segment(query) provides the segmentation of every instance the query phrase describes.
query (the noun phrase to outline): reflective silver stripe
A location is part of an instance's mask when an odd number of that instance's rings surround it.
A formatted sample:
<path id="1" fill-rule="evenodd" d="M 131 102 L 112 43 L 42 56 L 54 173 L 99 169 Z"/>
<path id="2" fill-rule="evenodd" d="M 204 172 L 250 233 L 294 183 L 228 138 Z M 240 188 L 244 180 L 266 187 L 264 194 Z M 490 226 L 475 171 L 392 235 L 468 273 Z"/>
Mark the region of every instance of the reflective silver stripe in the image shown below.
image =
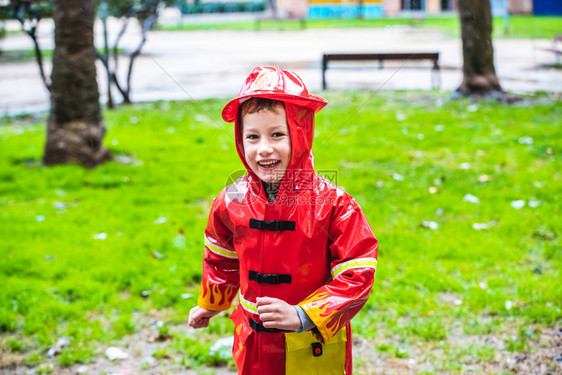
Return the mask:
<path id="1" fill-rule="evenodd" d="M 240 291 L 239 292 L 238 294 L 241 306 L 247 311 L 253 314 L 258 314 L 256 303 L 253 303 L 245 299 L 242 295 Z"/>
<path id="2" fill-rule="evenodd" d="M 238 257 L 236 251 L 230 250 L 227 249 L 219 246 L 211 242 L 207 236 L 205 236 L 205 244 L 208 249 L 214 253 L 225 257 L 230 258 L 237 259 Z"/>
<path id="3" fill-rule="evenodd" d="M 376 270 L 377 262 L 376 258 L 358 258 L 345 262 L 341 263 L 335 266 L 331 269 L 332 278 L 334 279 L 340 274 L 345 271 L 350 269 L 361 268 L 372 268 Z"/>

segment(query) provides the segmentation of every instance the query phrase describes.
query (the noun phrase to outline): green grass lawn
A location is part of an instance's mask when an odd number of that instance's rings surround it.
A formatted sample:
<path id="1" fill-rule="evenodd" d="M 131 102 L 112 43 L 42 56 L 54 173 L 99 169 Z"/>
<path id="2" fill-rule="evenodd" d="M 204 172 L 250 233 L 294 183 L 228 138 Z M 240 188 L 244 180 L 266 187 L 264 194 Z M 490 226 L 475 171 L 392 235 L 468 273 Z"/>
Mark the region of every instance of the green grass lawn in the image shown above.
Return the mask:
<path id="1" fill-rule="evenodd" d="M 23 62 L 36 61 L 36 57 L 35 50 L 29 49 L 22 49 L 18 50 L 0 50 L 0 63 L 8 63 Z M 43 61 L 48 61 L 52 60 L 53 50 L 51 49 L 43 49 L 41 50 Z M 118 55 L 123 56 L 126 51 L 122 48 L 118 48 Z M 104 49 L 98 49 L 98 53 L 102 55 L 104 54 Z M 112 53 L 110 50 L 110 54 Z"/>
<path id="2" fill-rule="evenodd" d="M 487 364 L 498 360 L 498 349 L 483 340 L 491 335 L 502 342 L 506 352 L 533 352 L 537 331 L 562 324 L 562 272 L 561 153 L 562 149 L 561 102 L 545 95 L 511 106 L 490 102 L 449 101 L 446 94 L 434 92 L 325 92 L 330 104 L 317 116 L 315 150 L 317 170 L 337 171 L 337 182 L 359 201 L 380 242 L 379 266 L 370 300 L 354 321 L 354 330 L 385 358 L 430 364 L 426 372 L 461 372 L 465 363 Z M 168 344 L 153 355 L 160 363 L 175 361 L 188 368 L 225 361 L 207 350 L 216 338 L 231 335 L 232 326 L 225 315 L 219 316 L 209 329 L 192 337 L 183 329 L 189 309 L 195 305 L 203 251 L 203 232 L 212 199 L 224 186 L 229 176 L 242 168 L 233 143 L 231 125 L 220 121 L 220 110 L 227 100 L 205 100 L 196 104 L 189 102 L 137 104 L 104 114 L 108 130 L 105 141 L 117 159 L 91 171 L 75 166 L 41 167 L 40 162 L 45 136 L 44 118 L 3 118 L 0 128 L 0 368 L 18 365 L 40 366 L 50 362 L 45 353 L 62 336 L 71 341 L 53 361 L 58 367 L 91 362 L 105 346 L 149 326 L 149 317 L 157 316 L 164 324 L 157 329 Z M 355 356 L 358 369 L 369 369 L 370 356 Z"/>
<path id="3" fill-rule="evenodd" d="M 422 18 L 398 18 L 354 19 L 306 20 L 306 27 L 310 29 L 345 28 L 380 28 L 398 26 L 409 26 L 417 28 L 431 28 L 443 31 L 453 37 L 460 37 L 460 22 L 457 14 L 447 16 L 429 16 Z M 542 38 L 552 40 L 554 36 L 562 32 L 560 25 L 562 18 L 557 17 L 522 16 L 514 15 L 509 17 L 509 24 L 506 29 L 504 17 L 494 17 L 493 38 Z M 237 22 L 187 24 L 171 26 L 164 25 L 158 26 L 162 30 L 255 30 L 256 26 L 255 21 L 235 21 Z M 301 26 L 299 22 L 292 20 L 280 22 L 270 20 L 261 22 L 260 30 L 298 30 Z"/>

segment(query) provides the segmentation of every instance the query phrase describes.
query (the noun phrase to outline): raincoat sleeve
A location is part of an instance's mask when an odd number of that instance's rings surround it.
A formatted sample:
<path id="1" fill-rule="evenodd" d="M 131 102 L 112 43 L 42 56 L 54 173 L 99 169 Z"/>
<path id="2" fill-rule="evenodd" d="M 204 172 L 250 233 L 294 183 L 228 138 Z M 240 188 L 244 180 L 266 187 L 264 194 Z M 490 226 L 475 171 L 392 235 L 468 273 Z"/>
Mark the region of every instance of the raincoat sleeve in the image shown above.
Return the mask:
<path id="1" fill-rule="evenodd" d="M 337 205 L 331 220 L 329 231 L 329 242 L 331 281 L 314 292 L 298 305 L 304 310 L 318 329 L 311 331 L 321 343 L 326 343 L 343 327 L 353 318 L 366 302 L 373 284 L 377 264 L 378 242 L 358 204 L 348 195 L 341 203 Z"/>
<path id="2" fill-rule="evenodd" d="M 239 262 L 238 257 L 233 245 L 233 237 L 232 226 L 230 222 L 224 197 L 224 189 L 213 202 L 205 232 L 205 246 L 203 264 L 202 281 L 198 301 L 198 306 L 208 310 L 212 310 L 219 311 L 226 310 L 230 307 L 239 287 Z"/>

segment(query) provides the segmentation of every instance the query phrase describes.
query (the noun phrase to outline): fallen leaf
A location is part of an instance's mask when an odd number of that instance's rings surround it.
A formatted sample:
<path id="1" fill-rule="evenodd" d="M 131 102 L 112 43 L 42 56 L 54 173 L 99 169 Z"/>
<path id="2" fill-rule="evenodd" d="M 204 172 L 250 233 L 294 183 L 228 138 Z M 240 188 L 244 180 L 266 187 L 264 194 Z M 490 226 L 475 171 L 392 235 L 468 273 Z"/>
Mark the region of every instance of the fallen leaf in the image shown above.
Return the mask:
<path id="1" fill-rule="evenodd" d="M 438 192 L 438 188 L 433 186 L 429 187 L 429 192 L 430 194 L 434 194 Z"/>
<path id="2" fill-rule="evenodd" d="M 152 292 L 148 290 L 144 290 L 146 291 L 143 291 L 140 293 L 141 297 L 145 298 L 149 297 Z"/>
<path id="3" fill-rule="evenodd" d="M 525 200 L 516 200 L 511 202 L 511 206 L 516 209 L 520 209 L 524 207 L 526 203 Z"/>
<path id="4" fill-rule="evenodd" d="M 160 320 L 154 319 L 150 319 L 149 322 L 149 324 L 151 327 L 156 329 L 164 326 L 164 323 Z"/>
<path id="5" fill-rule="evenodd" d="M 466 194 L 462 200 L 471 203 L 478 204 L 479 202 L 479 198 L 475 196 L 470 194 Z"/>
<path id="6" fill-rule="evenodd" d="M 70 339 L 66 337 L 60 337 L 55 345 L 62 347 L 64 347 L 70 345 Z"/>
<path id="7" fill-rule="evenodd" d="M 63 202 L 54 202 L 53 205 L 56 209 L 65 209 L 67 206 L 67 204 Z"/>
<path id="8" fill-rule="evenodd" d="M 47 356 L 51 358 L 52 358 L 61 353 L 62 348 L 66 346 L 70 345 L 70 341 L 71 340 L 66 337 L 62 337 L 57 340 L 56 344 L 50 347 L 47 352 Z"/>
<path id="9" fill-rule="evenodd" d="M 484 223 L 473 223 L 472 225 L 473 229 L 478 230 L 488 229 L 488 225 Z"/>
<path id="10" fill-rule="evenodd" d="M 491 180 L 491 177 L 489 175 L 483 174 L 478 177 L 478 181 L 481 182 L 487 182 Z"/>
<path id="11" fill-rule="evenodd" d="M 62 197 L 62 196 L 66 196 L 67 193 L 65 193 L 67 192 L 61 189 L 56 189 L 55 192 L 55 194 Z"/>
<path id="12" fill-rule="evenodd" d="M 439 229 L 438 228 L 438 224 L 436 222 L 432 221 L 422 221 L 421 226 L 424 227 L 429 228 L 433 230 Z"/>
<path id="13" fill-rule="evenodd" d="M 234 343 L 234 337 L 232 336 L 228 336 L 230 337 L 226 337 L 218 339 L 211 347 L 208 354 L 213 355 L 222 351 L 224 355 L 225 354 L 231 356 L 232 347 Z"/>
<path id="14" fill-rule="evenodd" d="M 540 201 L 531 200 L 531 202 L 530 200 L 528 204 L 529 206 L 530 207 L 535 208 L 541 205 L 542 202 Z"/>
<path id="15" fill-rule="evenodd" d="M 128 354 L 124 351 L 121 349 L 117 347 L 108 347 L 105 352 L 105 354 L 108 358 L 109 360 L 124 359 L 128 358 Z"/>
<path id="16" fill-rule="evenodd" d="M 185 248 L 186 246 L 186 240 L 184 235 L 183 234 L 179 234 L 175 236 L 173 240 L 173 245 L 176 247 L 181 248 Z"/>
<path id="17" fill-rule="evenodd" d="M 157 362 L 155 358 L 151 356 L 146 356 L 148 357 L 144 357 L 141 361 L 141 365 L 142 367 L 146 366 L 150 367 Z"/>
<path id="18" fill-rule="evenodd" d="M 105 240 L 107 238 L 107 234 L 102 232 L 103 233 L 94 234 L 93 237 L 94 239 L 99 240 Z"/>

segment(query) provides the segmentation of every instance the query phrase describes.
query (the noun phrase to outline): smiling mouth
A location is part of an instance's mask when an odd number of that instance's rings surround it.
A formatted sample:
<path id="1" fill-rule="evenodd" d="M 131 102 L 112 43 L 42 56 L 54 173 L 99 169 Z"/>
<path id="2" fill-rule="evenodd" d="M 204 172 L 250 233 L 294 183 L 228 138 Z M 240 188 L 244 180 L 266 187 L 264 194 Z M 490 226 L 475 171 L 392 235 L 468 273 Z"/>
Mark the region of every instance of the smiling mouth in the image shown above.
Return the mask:
<path id="1" fill-rule="evenodd" d="M 279 160 L 275 160 L 277 161 L 258 162 L 257 163 L 260 167 L 264 168 L 269 169 L 273 168 L 280 164 L 281 161 Z"/>

